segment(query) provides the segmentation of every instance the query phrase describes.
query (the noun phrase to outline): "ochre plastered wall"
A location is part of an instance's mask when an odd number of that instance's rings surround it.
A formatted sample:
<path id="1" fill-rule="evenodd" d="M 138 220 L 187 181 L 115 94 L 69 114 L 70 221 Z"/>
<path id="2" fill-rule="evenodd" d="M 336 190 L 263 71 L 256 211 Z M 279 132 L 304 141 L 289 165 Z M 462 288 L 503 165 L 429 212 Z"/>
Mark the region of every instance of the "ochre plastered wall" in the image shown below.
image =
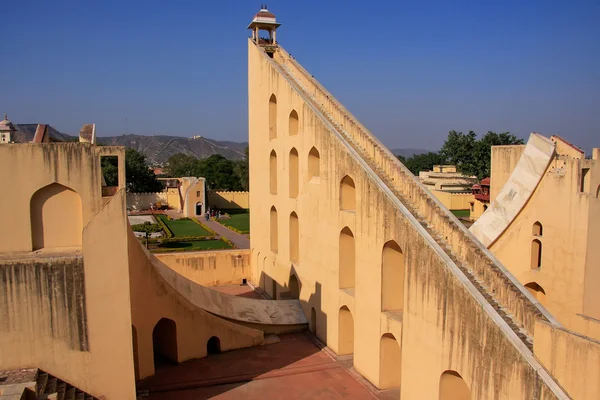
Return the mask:
<path id="1" fill-rule="evenodd" d="M 35 281 L 35 274 L 24 275 L 22 280 L 4 280 L 2 291 L 10 290 L 19 295 L 14 302 L 3 303 L 0 314 L 10 316 L 0 321 L 0 369 L 27 367 L 38 367 L 96 396 L 104 396 L 108 399 L 135 399 L 129 299 L 129 281 L 127 255 L 127 222 L 125 212 L 124 169 L 124 148 L 106 147 L 99 148 L 89 144 L 70 143 L 66 144 L 22 144 L 0 148 L 0 162 L 10 163 L 10 168 L 2 169 L 0 181 L 8 187 L 16 188 L 10 196 L 0 196 L 0 203 L 7 211 L 5 219 L 11 228 L 0 232 L 0 251 L 2 259 L 22 264 L 23 273 L 39 266 L 58 270 L 67 285 L 64 292 L 56 291 L 62 286 L 57 283 Z M 79 247 L 49 247 L 51 240 L 37 253 L 31 253 L 32 239 L 30 220 L 30 200 L 36 191 L 55 182 L 76 192 L 81 199 L 81 214 L 82 228 L 79 233 Z M 114 196 L 103 200 L 101 196 L 100 154 L 119 156 L 119 189 Z M 53 296 L 62 296 L 67 311 L 64 315 L 44 307 L 32 307 L 32 304 L 49 304 Z M 81 268 L 66 261 L 82 258 Z M 82 304 L 67 306 L 74 298 Z M 79 331 L 78 335 L 64 333 Z M 63 218 L 75 217 L 66 213 Z M 40 289 L 49 284 L 48 290 Z"/>
<path id="2" fill-rule="evenodd" d="M 450 210 L 471 210 L 471 205 L 470 203 L 475 201 L 473 193 L 453 193 L 436 190 L 431 190 L 432 194 L 447 208 Z"/>
<path id="3" fill-rule="evenodd" d="M 155 254 L 156 258 L 172 269 L 188 279 L 198 284 L 205 286 L 214 286 L 236 284 L 241 284 L 244 278 L 250 279 L 250 250 L 225 250 L 223 251 L 209 251 L 189 253 L 175 253 Z"/>
<path id="4" fill-rule="evenodd" d="M 381 385 L 381 336 L 391 332 L 401 348 L 402 398 L 438 399 L 439 378 L 445 370 L 457 370 L 467 383 L 474 398 L 530 399 L 541 393 L 541 397 L 552 398 L 533 370 L 463 284 L 399 210 L 339 140 L 253 44 L 249 41 L 249 80 L 250 189 L 252 236 L 252 279 L 271 294 L 274 286 L 277 294 L 289 291 L 290 276 L 295 274 L 300 284 L 300 300 L 308 319 L 316 312 L 316 335 L 336 352 L 346 352 L 342 345 L 352 338 L 355 369 L 376 385 Z M 404 286 L 404 310 L 381 313 L 381 269 L 383 245 L 390 240 L 397 242 L 405 256 L 405 281 L 396 283 Z M 339 236 L 345 226 L 351 230 L 355 239 L 355 288 L 339 290 Z M 340 181 L 347 174 L 355 183 L 356 206 L 354 210 L 340 211 Z M 300 161 L 298 198 L 289 198 L 289 151 L 297 148 Z M 298 215 L 300 237 L 298 262 L 291 263 L 288 235 L 290 215 L 293 211 Z M 320 179 L 311 179 L 308 170 L 308 154 L 313 145 L 320 153 Z M 269 153 L 277 152 L 277 194 L 271 194 Z M 269 100 L 272 94 L 276 96 L 277 138 L 269 138 L 269 112 L 275 112 Z M 289 136 L 288 117 L 293 109 L 299 114 L 299 134 Z M 270 226 L 277 226 L 277 252 L 270 248 Z M 277 208 L 277 224 L 268 224 L 272 205 Z M 339 329 L 339 315 L 346 324 L 346 329 Z"/>
<path id="5" fill-rule="evenodd" d="M 525 149 L 525 145 L 509 145 L 505 146 L 493 146 L 491 153 L 491 165 L 490 188 L 490 200 L 495 199 L 502 188 L 506 183 L 515 168 Z"/>
<path id="6" fill-rule="evenodd" d="M 250 209 L 249 198 L 249 192 L 245 191 L 208 191 L 207 194 L 208 202 L 210 207 L 215 207 L 221 209 Z"/>

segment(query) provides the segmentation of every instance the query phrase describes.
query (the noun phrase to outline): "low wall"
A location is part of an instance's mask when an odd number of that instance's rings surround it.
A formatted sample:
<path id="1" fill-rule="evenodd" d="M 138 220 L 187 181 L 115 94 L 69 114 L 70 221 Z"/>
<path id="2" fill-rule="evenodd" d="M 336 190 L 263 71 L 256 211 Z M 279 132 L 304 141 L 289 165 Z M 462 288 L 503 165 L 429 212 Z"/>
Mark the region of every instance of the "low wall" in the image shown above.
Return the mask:
<path id="1" fill-rule="evenodd" d="M 128 209 L 137 210 L 146 210 L 150 209 L 150 205 L 151 203 L 155 204 L 159 202 L 164 204 L 168 204 L 167 199 L 167 192 L 157 192 L 155 193 L 127 193 L 126 199 L 127 207 Z"/>
<path id="2" fill-rule="evenodd" d="M 534 354 L 547 369 L 557 380 L 573 399 L 600 399 L 600 342 L 585 336 L 553 326 L 544 322 L 536 322 L 534 342 Z"/>
<path id="3" fill-rule="evenodd" d="M 474 195 L 471 193 L 454 193 L 446 192 L 442 191 L 432 190 L 432 192 L 440 201 L 444 206 L 450 210 L 470 210 L 470 202 L 474 202 Z"/>
<path id="4" fill-rule="evenodd" d="M 228 209 L 250 209 L 249 198 L 249 191 L 207 191 L 207 202 L 211 208 Z"/>
<path id="5" fill-rule="evenodd" d="M 181 253 L 155 254 L 156 258 L 181 275 L 200 285 L 207 286 L 215 286 L 233 284 L 241 284 L 243 278 L 250 278 L 250 250 L 226 250 L 224 251 Z"/>

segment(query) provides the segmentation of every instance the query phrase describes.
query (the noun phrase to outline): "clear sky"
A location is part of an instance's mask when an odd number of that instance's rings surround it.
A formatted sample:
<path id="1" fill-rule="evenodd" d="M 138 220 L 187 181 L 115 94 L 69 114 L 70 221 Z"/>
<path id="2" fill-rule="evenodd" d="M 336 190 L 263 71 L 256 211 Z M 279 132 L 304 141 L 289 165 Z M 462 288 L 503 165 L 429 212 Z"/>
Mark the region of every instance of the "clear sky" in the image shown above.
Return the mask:
<path id="1" fill-rule="evenodd" d="M 3 0 L 0 9 L 0 113 L 7 112 L 14 123 L 49 123 L 62 132 L 76 134 L 83 123 L 95 122 L 100 136 L 128 133 L 190 136 L 196 134 L 223 140 L 247 141 L 247 25 L 264 1 L 282 24 L 277 33 L 281 44 L 389 147 L 439 149 L 449 130 L 508 131 L 525 138 L 533 130 L 547 135 L 558 134 L 589 151 L 592 146 L 600 147 L 600 0 L 485 1 L 377 1 L 319 0 L 256 1 L 52 0 Z"/>

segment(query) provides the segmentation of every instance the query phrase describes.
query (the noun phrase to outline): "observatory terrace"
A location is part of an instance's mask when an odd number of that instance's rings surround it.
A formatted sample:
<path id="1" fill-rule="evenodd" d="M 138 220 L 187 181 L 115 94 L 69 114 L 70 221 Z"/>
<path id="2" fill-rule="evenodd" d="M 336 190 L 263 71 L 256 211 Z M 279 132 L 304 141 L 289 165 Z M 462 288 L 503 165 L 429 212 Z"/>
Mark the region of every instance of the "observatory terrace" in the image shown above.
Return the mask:
<path id="1" fill-rule="evenodd" d="M 348 158 L 367 179 L 369 186 L 359 194 L 380 207 L 382 197 L 392 207 L 380 212 L 373 211 L 368 217 L 377 218 L 389 211 L 378 224 L 385 227 L 386 231 L 394 226 L 392 221 L 406 221 L 407 233 L 416 238 L 421 254 L 408 256 L 405 303 L 403 313 L 401 348 L 403 366 L 409 367 L 406 361 L 412 345 L 409 321 L 412 293 L 420 290 L 421 301 L 431 305 L 435 300 L 425 297 L 435 289 L 414 289 L 419 284 L 437 286 L 437 324 L 444 326 L 447 318 L 460 318 L 460 330 L 472 330 L 473 336 L 467 339 L 461 337 L 461 344 L 452 343 L 449 357 L 452 364 L 452 351 L 470 353 L 463 357 L 473 359 L 468 363 L 495 363 L 494 358 L 503 358 L 505 363 L 513 366 L 513 371 L 491 372 L 508 379 L 507 374 L 514 374 L 514 365 L 519 364 L 521 369 L 521 380 L 536 387 L 534 398 L 569 398 L 533 355 L 534 330 L 537 321 L 559 327 L 556 320 L 464 226 L 418 180 L 384 145 L 347 110 L 292 57 L 278 43 L 277 51 L 258 45 L 251 39 L 249 43 L 249 76 L 255 80 L 259 75 L 271 83 L 266 88 L 253 84 L 253 79 L 249 79 L 250 104 L 263 97 L 269 89 L 277 95 L 276 106 L 291 104 L 301 108 L 305 123 L 325 134 L 326 139 L 318 139 L 336 161 L 322 161 L 330 170 L 338 168 Z M 477 398 L 485 398 L 492 393 L 497 396 L 503 389 L 486 387 L 497 385 L 500 381 L 478 375 L 470 378 L 471 393 Z M 453 290 L 468 293 L 463 299 L 468 305 L 445 303 L 458 299 L 447 298 Z M 402 393 L 412 390 L 408 369 L 403 368 Z M 361 366 L 359 356 L 355 355 L 355 368 L 372 381 L 376 380 Z M 430 267 L 427 263 L 443 263 L 445 271 L 442 277 Z M 263 126 L 251 118 L 251 160 L 254 127 Z M 496 333 L 482 334 L 476 339 L 477 332 L 483 326 Z M 340 290 L 355 298 L 354 288 L 345 291 L 340 282 Z M 488 339 L 504 343 L 492 349 Z M 432 317 L 418 316 L 412 322 L 418 325 L 423 321 L 415 321 Z M 252 117 L 262 105 L 250 110 Z M 482 347 L 469 340 L 485 342 Z M 360 215 L 353 216 L 358 227 Z M 353 300 L 352 308 L 358 306 L 358 300 Z M 265 140 L 270 140 L 282 134 L 276 134 Z M 480 328 L 465 327 L 479 324 Z M 337 342 L 334 347 L 343 346 Z"/>

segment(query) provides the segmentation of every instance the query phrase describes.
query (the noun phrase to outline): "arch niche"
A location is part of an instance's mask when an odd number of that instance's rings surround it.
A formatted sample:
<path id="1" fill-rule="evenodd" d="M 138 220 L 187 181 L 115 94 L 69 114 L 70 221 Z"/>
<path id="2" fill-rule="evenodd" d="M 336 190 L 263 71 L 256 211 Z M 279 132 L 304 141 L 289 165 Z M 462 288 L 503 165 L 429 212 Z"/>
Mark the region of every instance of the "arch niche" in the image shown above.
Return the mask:
<path id="1" fill-rule="evenodd" d="M 339 277 L 339 288 L 342 289 L 355 287 L 355 244 L 353 232 L 348 227 L 344 227 L 340 233 L 339 242 L 339 265 L 338 269 Z"/>
<path id="2" fill-rule="evenodd" d="M 155 326 L 152 333 L 154 356 L 155 369 L 167 364 L 178 364 L 177 335 L 176 323 L 172 320 L 168 318 L 161 318 Z"/>
<path id="3" fill-rule="evenodd" d="M 73 247 L 82 245 L 82 202 L 78 193 L 67 187 L 57 183 L 53 183 L 36 191 L 30 199 L 30 209 L 32 244 L 33 251 L 43 248 Z"/>
<path id="4" fill-rule="evenodd" d="M 300 287 L 299 282 L 297 278 L 294 274 L 291 274 L 289 279 L 289 283 L 288 285 L 290 297 L 293 299 L 299 299 L 300 291 Z"/>
<path id="5" fill-rule="evenodd" d="M 382 262 L 381 307 L 382 311 L 403 310 L 405 257 L 399 245 L 392 240 L 385 243 L 382 252 Z"/>
<path id="6" fill-rule="evenodd" d="M 354 322 L 352 314 L 347 306 L 342 306 L 339 311 L 338 326 L 338 355 L 352 354 L 354 351 Z"/>
<path id="7" fill-rule="evenodd" d="M 380 370 L 379 389 L 386 389 L 394 387 L 399 387 L 401 383 L 401 348 L 395 337 L 391 333 L 386 333 L 381 337 L 380 344 Z"/>
<path id="8" fill-rule="evenodd" d="M 447 370 L 440 376 L 439 389 L 439 400 L 469 400 L 471 399 L 469 387 L 461 376 L 455 371 Z"/>
<path id="9" fill-rule="evenodd" d="M 354 181 L 350 176 L 345 175 L 340 182 L 340 209 L 347 211 L 354 211 L 356 207 L 356 202 L 355 185 Z"/>
<path id="10" fill-rule="evenodd" d="M 269 100 L 269 139 L 273 139 L 277 137 L 277 101 L 276 96 L 272 93 Z"/>

